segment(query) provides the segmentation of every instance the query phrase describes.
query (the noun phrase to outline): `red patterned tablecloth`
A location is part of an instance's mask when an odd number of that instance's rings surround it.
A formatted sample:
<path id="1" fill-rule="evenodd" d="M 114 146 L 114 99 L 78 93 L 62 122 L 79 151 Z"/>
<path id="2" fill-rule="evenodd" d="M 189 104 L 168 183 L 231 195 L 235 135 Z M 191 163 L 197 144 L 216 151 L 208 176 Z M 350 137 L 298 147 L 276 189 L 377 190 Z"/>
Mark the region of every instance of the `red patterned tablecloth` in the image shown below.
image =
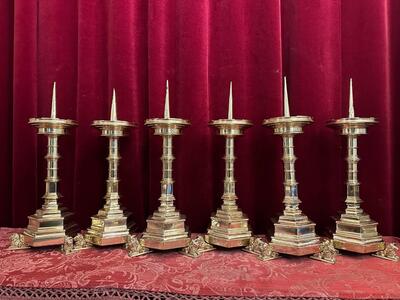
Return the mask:
<path id="1" fill-rule="evenodd" d="M 306 258 L 283 258 L 271 261 L 260 261 L 255 256 L 239 250 L 209 252 L 196 259 L 184 256 L 175 252 L 155 253 L 131 259 L 123 248 L 115 248 L 89 249 L 69 255 L 64 255 L 57 250 L 46 249 L 11 251 L 4 250 L 9 244 L 8 235 L 16 229 L 2 228 L 0 232 L 0 299 L 20 299 L 26 297 L 38 299 L 46 298 L 57 299 L 85 298 L 94 297 L 105 299 L 207 299 L 211 298 L 220 299 L 252 298 L 287 299 L 349 298 L 372 299 L 380 298 L 391 299 L 400 299 L 400 264 L 368 256 L 352 255 L 340 255 L 335 266 Z"/>

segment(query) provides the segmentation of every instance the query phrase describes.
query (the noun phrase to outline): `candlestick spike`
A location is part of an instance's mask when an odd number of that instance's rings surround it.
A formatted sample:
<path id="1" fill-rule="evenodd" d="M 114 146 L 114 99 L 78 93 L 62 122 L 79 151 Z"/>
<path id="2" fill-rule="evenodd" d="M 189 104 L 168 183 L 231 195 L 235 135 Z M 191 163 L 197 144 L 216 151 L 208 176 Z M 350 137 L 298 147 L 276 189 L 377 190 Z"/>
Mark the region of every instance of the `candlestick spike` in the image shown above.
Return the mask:
<path id="1" fill-rule="evenodd" d="M 286 117 L 290 117 L 289 99 L 288 96 L 287 85 L 286 76 L 284 78 L 284 116 Z"/>
<path id="2" fill-rule="evenodd" d="M 169 99 L 169 88 L 168 79 L 166 82 L 166 89 L 165 100 L 164 113 L 164 117 L 165 119 L 169 119 L 170 118 L 170 114 Z"/>
<path id="3" fill-rule="evenodd" d="M 113 89 L 112 104 L 111 106 L 110 121 L 117 121 L 117 115 L 116 100 L 116 96 L 115 89 Z"/>
<path id="4" fill-rule="evenodd" d="M 51 117 L 52 119 L 56 119 L 56 82 L 53 82 L 52 100 L 51 109 Z"/>
<path id="5" fill-rule="evenodd" d="M 353 95 L 353 89 L 352 78 L 350 78 L 350 82 L 349 97 L 349 118 L 354 118 L 355 116 L 354 104 Z"/>
<path id="6" fill-rule="evenodd" d="M 233 119 L 233 102 L 232 85 L 232 81 L 230 81 L 230 87 L 229 98 L 228 115 L 228 119 L 231 120 Z"/>

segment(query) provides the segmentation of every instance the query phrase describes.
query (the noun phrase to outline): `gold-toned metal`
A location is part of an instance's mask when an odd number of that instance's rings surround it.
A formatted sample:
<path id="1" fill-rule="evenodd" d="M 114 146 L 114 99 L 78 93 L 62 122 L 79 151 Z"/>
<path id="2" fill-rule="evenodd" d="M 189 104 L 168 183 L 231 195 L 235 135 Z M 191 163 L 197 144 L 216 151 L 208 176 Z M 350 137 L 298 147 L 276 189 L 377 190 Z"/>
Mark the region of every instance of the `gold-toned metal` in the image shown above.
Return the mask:
<path id="1" fill-rule="evenodd" d="M 74 244 L 73 237 L 67 236 L 66 236 L 64 240 L 64 244 L 61 247 L 61 252 L 65 254 L 66 255 L 72 254 L 74 251 Z"/>
<path id="2" fill-rule="evenodd" d="M 298 256 L 308 255 L 320 252 L 320 239 L 315 233 L 315 224 L 307 216 L 303 214 L 299 207 L 301 202 L 298 196 L 298 184 L 295 177 L 295 162 L 297 158 L 294 153 L 294 136 L 303 133 L 303 127 L 308 124 L 313 122 L 312 118 L 308 116 L 290 116 L 289 109 L 289 103 L 287 94 L 286 77 L 284 80 L 284 90 L 285 116 L 272 118 L 263 121 L 263 125 L 269 126 L 274 129 L 274 134 L 282 136 L 283 142 L 283 151 L 284 175 L 285 179 L 284 184 L 285 190 L 285 194 L 283 202 L 285 206 L 283 213 L 279 218 L 278 222 L 274 224 L 275 232 L 271 239 L 271 244 L 274 251 L 281 253 Z"/>
<path id="3" fill-rule="evenodd" d="M 218 128 L 220 135 L 225 136 L 225 168 L 224 191 L 222 198 L 223 203 L 220 209 L 218 209 L 215 215 L 211 217 L 211 225 L 205 237 L 206 242 L 218 246 L 227 248 L 242 247 L 247 246 L 252 234 L 249 228 L 247 216 L 240 210 L 236 202 L 238 198 L 235 192 L 234 163 L 236 158 L 234 154 L 234 138 L 243 134 L 244 129 L 252 125 L 250 121 L 241 119 L 233 119 L 232 102 L 232 81 L 230 87 L 228 118 L 226 119 L 213 120 L 210 124 Z"/>
<path id="4" fill-rule="evenodd" d="M 119 153 L 119 138 L 126 135 L 126 129 L 134 125 L 130 122 L 118 120 L 117 115 L 115 89 L 113 92 L 110 120 L 95 120 L 92 125 L 100 130 L 102 136 L 109 138 L 109 154 L 107 158 L 109 166 L 108 169 L 107 192 L 104 198 L 105 202 L 104 206 L 99 210 L 97 214 L 91 217 L 92 221 L 91 226 L 85 235 L 85 240 L 97 246 L 103 246 L 121 244 L 126 244 L 129 231 L 127 220 L 127 216 L 124 212 L 119 202 L 120 196 L 119 197 L 118 186 L 119 181 L 118 174 L 118 167 L 120 158 Z"/>
<path id="5" fill-rule="evenodd" d="M 153 134 L 162 136 L 163 140 L 163 153 L 161 157 L 162 163 L 162 174 L 160 204 L 158 208 L 151 217 L 147 219 L 147 226 L 146 230 L 143 234 L 144 246 L 152 249 L 163 250 L 182 248 L 188 246 L 190 240 L 188 232 L 185 229 L 185 217 L 178 212 L 173 203 L 175 199 L 173 192 L 172 163 L 174 159 L 172 151 L 172 138 L 180 134 L 183 127 L 190 124 L 187 120 L 170 117 L 169 108 L 168 80 L 167 82 L 165 103 L 164 118 L 155 118 L 146 120 L 145 124 L 155 129 Z"/>
<path id="6" fill-rule="evenodd" d="M 128 235 L 126 244 L 125 246 L 128 252 L 128 256 L 130 257 L 134 257 L 146 254 L 152 252 L 150 249 L 144 246 L 144 241 L 143 239 L 133 235 Z"/>
<path id="7" fill-rule="evenodd" d="M 46 187 L 46 191 L 43 197 L 44 203 L 41 208 L 36 211 L 36 213 L 28 217 L 29 223 L 27 227 L 19 238 L 22 243 L 13 242 L 12 249 L 23 249 L 27 246 L 32 247 L 37 247 L 57 245 L 62 245 L 66 236 L 66 232 L 73 235 L 77 229 L 70 219 L 72 214 L 66 211 L 66 209 L 60 206 L 58 201 L 60 197 L 58 190 L 58 184 L 59 180 L 58 173 L 58 161 L 59 157 L 58 150 L 58 137 L 65 134 L 68 127 L 75 126 L 77 122 L 67 119 L 60 119 L 56 117 L 56 86 L 54 82 L 53 89 L 51 117 L 35 118 L 30 118 L 28 123 L 38 128 L 38 134 L 42 134 L 48 136 L 48 152 L 45 157 L 47 161 L 47 178 L 45 179 Z M 16 247 L 18 245 L 22 247 Z"/>
<path id="8" fill-rule="evenodd" d="M 243 251 L 245 251 L 255 255 L 261 260 L 265 261 L 275 259 L 280 257 L 278 253 L 274 251 L 272 245 L 261 238 L 259 237 L 254 237 L 254 236 L 250 238 L 248 246 L 243 249 Z"/>
<path id="9" fill-rule="evenodd" d="M 396 243 L 385 243 L 385 247 L 384 250 L 377 251 L 376 253 L 372 254 L 373 256 L 397 262 L 398 260 L 399 262 L 399 256 L 397 253 L 398 249 L 399 249 Z"/>
<path id="10" fill-rule="evenodd" d="M 190 240 L 189 245 L 181 250 L 181 253 L 185 255 L 193 258 L 197 258 L 205 252 L 211 251 L 216 249 L 211 245 L 205 241 L 204 237 L 200 235 L 195 238 Z"/>
<path id="11" fill-rule="evenodd" d="M 377 228 L 378 223 L 372 220 L 369 215 L 365 213 L 361 207 L 362 202 L 359 191 L 360 185 L 358 178 L 358 163 L 359 159 L 357 151 L 358 149 L 357 142 L 358 136 L 363 135 L 367 133 L 367 127 L 376 123 L 375 118 L 365 118 L 355 117 L 353 102 L 352 84 L 350 81 L 350 92 L 349 117 L 332 121 L 327 125 L 339 129 L 341 135 L 347 136 L 348 143 L 347 145 L 348 151 L 347 160 L 348 164 L 347 195 L 345 202 L 347 206 L 345 212 L 341 215 L 340 220 L 336 221 L 336 231 L 333 236 L 334 244 L 335 248 L 363 254 L 367 253 L 371 253 L 384 250 L 385 246 L 383 239 L 378 233 Z"/>
<path id="12" fill-rule="evenodd" d="M 26 244 L 24 240 L 24 235 L 20 233 L 12 233 L 10 237 L 10 245 L 8 249 L 11 250 L 26 249 L 30 248 L 29 245 Z"/>
<path id="13" fill-rule="evenodd" d="M 333 240 L 329 239 L 324 239 L 320 245 L 320 252 L 313 254 L 310 258 L 321 261 L 333 264 L 336 262 L 336 257 L 338 254 L 338 250 L 335 249 L 334 245 Z"/>

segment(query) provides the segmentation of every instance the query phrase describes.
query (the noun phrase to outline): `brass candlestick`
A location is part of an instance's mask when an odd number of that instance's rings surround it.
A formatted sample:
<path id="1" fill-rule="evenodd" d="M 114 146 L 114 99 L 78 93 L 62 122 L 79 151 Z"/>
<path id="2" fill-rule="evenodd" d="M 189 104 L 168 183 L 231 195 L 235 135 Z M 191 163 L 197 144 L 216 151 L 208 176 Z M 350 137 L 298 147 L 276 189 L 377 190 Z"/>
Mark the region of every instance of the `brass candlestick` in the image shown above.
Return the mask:
<path id="1" fill-rule="evenodd" d="M 378 122 L 373 117 L 365 118 L 355 117 L 353 101 L 352 79 L 350 81 L 349 114 L 349 118 L 343 118 L 330 122 L 329 126 L 334 127 L 339 129 L 341 134 L 347 137 L 348 142 L 347 144 L 348 150 L 347 161 L 348 163 L 347 196 L 345 201 L 346 207 L 345 213 L 341 215 L 340 220 L 336 221 L 336 231 L 333 237 L 335 248 L 358 253 L 375 253 L 380 257 L 394 260 L 398 260 L 397 255 L 392 255 L 390 249 L 393 245 L 386 245 L 377 230 L 378 223 L 372 220 L 369 215 L 365 213 L 361 207 L 362 202 L 359 191 L 360 185 L 358 178 L 358 168 L 357 166 L 359 159 L 357 151 L 357 142 L 358 136 L 367 134 L 367 127 Z"/>
<path id="2" fill-rule="evenodd" d="M 38 134 L 42 134 L 48 136 L 48 152 L 45 157 L 47 161 L 47 178 L 45 179 L 46 189 L 44 196 L 44 203 L 41 208 L 37 210 L 35 214 L 28 217 L 29 221 L 28 227 L 20 234 L 16 233 L 11 236 L 11 244 L 10 249 L 21 249 L 31 247 L 37 247 L 59 245 L 63 244 L 67 234 L 74 233 L 75 227 L 69 220 L 72 215 L 59 205 L 60 194 L 58 192 L 58 184 L 59 180 L 58 173 L 58 160 L 60 157 L 58 153 L 58 137 L 65 134 L 68 127 L 75 126 L 77 122 L 67 119 L 60 119 L 56 117 L 56 85 L 54 82 L 53 89 L 51 112 L 50 118 L 46 117 L 29 119 L 29 124 L 38 128 Z"/>
<path id="3" fill-rule="evenodd" d="M 107 191 L 105 197 L 105 204 L 92 219 L 92 224 L 85 235 L 85 239 L 92 244 L 100 246 L 123 244 L 127 242 L 127 238 L 129 234 L 129 230 L 127 222 L 127 218 L 122 209 L 119 202 L 120 197 L 118 190 L 118 167 L 120 158 L 119 153 L 119 138 L 126 135 L 126 129 L 134 125 L 130 122 L 118 120 L 117 115 L 115 89 L 113 92 L 110 120 L 95 120 L 92 125 L 100 130 L 102 136 L 109 138 L 109 154 L 107 158 L 109 166 L 108 168 Z"/>
<path id="4" fill-rule="evenodd" d="M 176 209 L 173 203 L 175 199 L 173 192 L 172 163 L 174 159 L 172 151 L 172 140 L 173 136 L 180 135 L 181 129 L 190 123 L 186 120 L 177 118 L 171 118 L 169 111 L 169 103 L 168 82 L 167 80 L 164 115 L 164 118 L 159 118 L 147 119 L 145 124 L 155 129 L 154 134 L 162 136 L 163 140 L 163 153 L 161 157 L 162 163 L 162 174 L 161 187 L 160 206 L 147 221 L 147 226 L 146 230 L 143 234 L 143 245 L 148 248 L 160 250 L 166 250 L 186 247 L 190 241 L 188 233 L 185 229 L 185 217 L 180 214 Z"/>
<path id="5" fill-rule="evenodd" d="M 238 198 L 235 192 L 234 163 L 235 159 L 234 152 L 234 138 L 243 134 L 244 129 L 252 125 L 250 121 L 241 119 L 233 119 L 232 100 L 232 82 L 230 86 L 229 106 L 227 119 L 212 120 L 211 124 L 219 129 L 219 134 L 225 136 L 225 168 L 224 191 L 222 198 L 223 203 L 221 207 L 211 219 L 211 225 L 205 238 L 208 243 L 218 246 L 229 248 L 247 246 L 252 234 L 249 228 L 248 219 L 238 207 L 236 202 Z"/>
<path id="6" fill-rule="evenodd" d="M 294 153 L 294 136 L 303 133 L 303 127 L 313 121 L 311 117 L 305 116 L 290 116 L 289 107 L 289 102 L 287 94 L 286 79 L 284 77 L 284 116 L 264 120 L 263 124 L 274 128 L 274 134 L 281 135 L 283 139 L 283 152 L 284 174 L 285 180 L 284 184 L 285 190 L 285 196 L 283 201 L 285 208 L 277 223 L 275 223 L 275 232 L 271 239 L 271 244 L 272 248 L 275 252 L 298 256 L 313 254 L 320 252 L 320 239 L 315 233 L 315 223 L 309 220 L 307 216 L 303 214 L 299 207 L 301 202 L 298 196 L 298 184 L 295 177 L 295 165 L 296 157 Z"/>

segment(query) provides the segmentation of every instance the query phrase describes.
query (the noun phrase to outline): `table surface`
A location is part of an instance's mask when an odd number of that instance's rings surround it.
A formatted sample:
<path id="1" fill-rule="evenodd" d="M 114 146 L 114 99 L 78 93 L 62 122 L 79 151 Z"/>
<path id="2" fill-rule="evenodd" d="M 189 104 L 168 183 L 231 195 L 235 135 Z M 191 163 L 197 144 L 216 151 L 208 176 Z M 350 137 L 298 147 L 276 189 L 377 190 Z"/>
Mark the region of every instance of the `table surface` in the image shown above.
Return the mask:
<path id="1" fill-rule="evenodd" d="M 44 249 L 9 251 L 5 249 L 9 246 L 8 236 L 17 229 L 0 228 L 0 296 L 15 291 L 40 290 L 85 291 L 96 290 L 133 291 L 154 294 L 158 293 L 188 295 L 186 299 L 197 296 L 221 296 L 262 297 L 317 298 L 321 297 L 334 298 L 400 298 L 400 263 L 393 262 L 365 255 L 338 255 L 336 264 L 332 265 L 302 257 L 286 257 L 270 261 L 261 261 L 251 254 L 238 250 L 222 250 L 208 252 L 195 259 L 173 252 L 152 253 L 145 256 L 130 258 L 122 247 L 92 248 L 64 256 L 58 249 Z"/>

